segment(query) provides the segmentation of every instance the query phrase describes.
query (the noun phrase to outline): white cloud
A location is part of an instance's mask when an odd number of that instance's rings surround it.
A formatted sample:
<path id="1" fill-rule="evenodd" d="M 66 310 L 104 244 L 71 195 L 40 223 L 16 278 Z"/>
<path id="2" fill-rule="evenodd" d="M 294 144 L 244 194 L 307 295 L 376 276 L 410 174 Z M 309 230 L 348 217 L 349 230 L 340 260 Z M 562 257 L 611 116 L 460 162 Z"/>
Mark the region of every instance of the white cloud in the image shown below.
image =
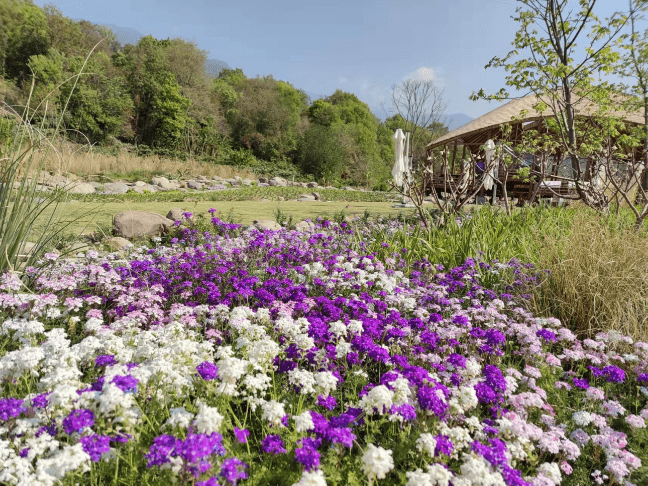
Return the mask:
<path id="1" fill-rule="evenodd" d="M 433 81 L 438 85 L 443 85 L 443 80 L 437 71 L 430 67 L 423 66 L 418 68 L 404 77 L 403 80 Z"/>

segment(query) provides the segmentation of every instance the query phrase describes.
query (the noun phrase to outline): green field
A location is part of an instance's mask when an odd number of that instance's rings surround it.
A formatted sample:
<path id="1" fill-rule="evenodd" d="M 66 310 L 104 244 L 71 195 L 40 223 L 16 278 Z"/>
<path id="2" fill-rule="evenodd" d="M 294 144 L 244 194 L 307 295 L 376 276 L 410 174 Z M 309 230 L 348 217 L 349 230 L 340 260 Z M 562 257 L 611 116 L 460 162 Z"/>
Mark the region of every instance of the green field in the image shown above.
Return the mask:
<path id="1" fill-rule="evenodd" d="M 350 216 L 362 216 L 367 209 L 372 215 L 396 215 L 400 213 L 407 215 L 412 214 L 412 209 L 393 208 L 393 203 L 385 202 L 349 202 L 337 201 L 325 202 L 317 201 L 307 202 L 285 201 L 244 201 L 144 202 L 125 201 L 121 202 L 66 202 L 60 204 L 59 211 L 63 218 L 72 221 L 66 232 L 77 234 L 89 234 L 101 230 L 105 231 L 112 223 L 113 215 L 123 211 L 134 210 L 155 212 L 165 216 L 171 208 L 177 207 L 195 214 L 207 213 L 210 208 L 217 209 L 220 219 L 229 219 L 230 215 L 236 223 L 249 224 L 256 220 L 269 219 L 274 221 L 277 208 L 288 217 L 292 215 L 294 222 L 309 218 L 326 217 L 330 218 L 341 211 Z M 45 215 L 39 219 L 44 221 Z"/>

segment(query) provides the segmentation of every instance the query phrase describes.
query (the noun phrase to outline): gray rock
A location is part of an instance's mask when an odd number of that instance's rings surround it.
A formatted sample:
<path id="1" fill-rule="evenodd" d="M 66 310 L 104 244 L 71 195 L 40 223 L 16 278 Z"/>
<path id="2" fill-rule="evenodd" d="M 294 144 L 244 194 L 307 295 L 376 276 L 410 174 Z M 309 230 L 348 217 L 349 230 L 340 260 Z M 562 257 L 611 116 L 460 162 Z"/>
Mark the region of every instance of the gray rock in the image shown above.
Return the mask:
<path id="1" fill-rule="evenodd" d="M 309 232 L 313 231 L 315 227 L 314 223 L 307 221 L 301 221 L 295 224 L 295 230 L 301 232 Z"/>
<path id="2" fill-rule="evenodd" d="M 87 183 L 78 183 L 69 189 L 69 193 L 76 194 L 91 194 L 95 192 L 95 188 L 94 185 Z"/>
<path id="3" fill-rule="evenodd" d="M 268 183 L 268 179 L 264 177 L 259 177 L 258 180 L 259 183 L 262 183 L 267 184 Z"/>
<path id="4" fill-rule="evenodd" d="M 131 188 L 134 192 L 142 194 L 146 192 L 154 193 L 162 190 L 160 187 L 148 184 L 146 184 L 142 186 L 134 186 Z"/>
<path id="5" fill-rule="evenodd" d="M 177 208 L 171 208 L 168 213 L 167 212 L 166 218 L 173 221 L 184 221 L 185 217 L 184 219 L 183 213 L 186 212 L 181 208 L 179 208 L 175 207 Z"/>
<path id="6" fill-rule="evenodd" d="M 156 213 L 141 211 L 127 211 L 116 214 L 113 219 L 113 225 L 116 235 L 126 238 L 137 238 L 158 236 L 167 232 L 169 227 L 173 226 L 173 221 Z"/>
<path id="7" fill-rule="evenodd" d="M 128 240 L 122 237 L 112 237 L 104 240 L 105 245 L 109 247 L 110 249 L 115 250 L 120 250 L 132 244 Z"/>
<path id="8" fill-rule="evenodd" d="M 169 184 L 169 180 L 165 177 L 160 176 L 156 176 L 151 179 L 151 183 L 155 185 L 157 185 L 161 187 L 168 186 Z"/>
<path id="9" fill-rule="evenodd" d="M 213 181 L 222 182 L 224 179 L 222 177 L 218 176 L 213 176 L 212 179 Z"/>
<path id="10" fill-rule="evenodd" d="M 315 198 L 315 200 L 319 200 L 317 201 L 323 200 L 321 196 L 318 192 L 313 192 L 312 194 Z"/>
<path id="11" fill-rule="evenodd" d="M 267 187 L 270 185 L 267 183 L 259 182 L 258 185 L 260 187 Z"/>
<path id="12" fill-rule="evenodd" d="M 41 182 L 39 177 L 39 182 L 46 186 L 51 187 L 62 187 L 71 186 L 72 181 L 64 176 L 54 175 L 49 177 L 45 176 Z"/>
<path id="13" fill-rule="evenodd" d="M 256 220 L 253 222 L 256 227 L 261 230 L 281 230 L 282 228 L 280 224 L 273 220 Z"/>
<path id="14" fill-rule="evenodd" d="M 199 175 L 197 178 L 198 181 L 208 181 L 207 177 L 203 176 L 204 175 Z"/>
<path id="15" fill-rule="evenodd" d="M 314 188 L 318 187 L 318 183 L 316 182 L 309 182 L 308 184 L 307 182 L 307 187 L 310 188 Z"/>
<path id="16" fill-rule="evenodd" d="M 343 188 L 344 190 L 349 191 L 355 191 L 355 189 L 349 186 L 347 186 Z"/>
<path id="17" fill-rule="evenodd" d="M 226 183 L 227 181 L 230 185 L 235 186 L 240 185 L 240 183 L 237 179 L 233 178 L 229 179 L 226 179 Z"/>
<path id="18" fill-rule="evenodd" d="M 103 183 L 95 182 L 88 182 L 88 184 L 92 185 L 95 189 L 95 190 L 99 191 L 103 189 Z"/>
<path id="19" fill-rule="evenodd" d="M 201 182 L 195 181 L 187 181 L 186 183 L 186 187 L 190 189 L 198 190 L 202 190 L 203 189 L 203 185 Z"/>
<path id="20" fill-rule="evenodd" d="M 142 181 L 136 181 L 134 184 L 134 186 L 140 187 L 148 185 L 146 182 Z"/>
<path id="21" fill-rule="evenodd" d="M 245 180 L 242 180 L 241 184 L 245 186 L 252 186 L 252 181 L 248 179 L 243 179 Z"/>
<path id="22" fill-rule="evenodd" d="M 297 200 L 300 201 L 315 201 L 316 199 L 314 195 L 310 194 L 301 194 Z"/>
<path id="23" fill-rule="evenodd" d="M 129 186 L 124 183 L 120 183 L 116 182 L 117 183 L 108 183 L 104 184 L 103 192 L 106 194 L 123 194 L 129 191 Z"/>
<path id="24" fill-rule="evenodd" d="M 280 186 L 284 187 L 289 185 L 286 179 L 279 177 L 275 177 L 269 180 L 269 184 L 272 186 Z"/>

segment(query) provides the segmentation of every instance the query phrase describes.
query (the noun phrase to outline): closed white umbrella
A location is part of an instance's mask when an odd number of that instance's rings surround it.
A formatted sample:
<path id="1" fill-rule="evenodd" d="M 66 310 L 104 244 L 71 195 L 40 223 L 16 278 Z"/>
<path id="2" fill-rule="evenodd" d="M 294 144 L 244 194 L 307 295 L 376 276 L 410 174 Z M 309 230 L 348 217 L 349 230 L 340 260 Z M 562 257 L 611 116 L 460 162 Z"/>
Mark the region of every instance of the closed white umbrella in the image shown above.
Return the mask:
<path id="1" fill-rule="evenodd" d="M 491 166 L 492 160 L 492 155 L 495 149 L 495 145 L 492 139 L 489 139 L 484 146 L 485 150 L 486 160 L 485 165 L 485 169 L 489 169 L 485 175 L 484 182 L 484 187 L 487 191 L 492 189 L 495 181 L 493 177 L 497 177 L 496 171 L 494 166 Z"/>
<path id="2" fill-rule="evenodd" d="M 404 176 L 407 170 L 404 153 L 404 141 L 406 137 L 401 129 L 397 129 L 393 138 L 395 142 L 395 163 L 391 172 L 396 186 L 401 187 L 404 181 Z"/>

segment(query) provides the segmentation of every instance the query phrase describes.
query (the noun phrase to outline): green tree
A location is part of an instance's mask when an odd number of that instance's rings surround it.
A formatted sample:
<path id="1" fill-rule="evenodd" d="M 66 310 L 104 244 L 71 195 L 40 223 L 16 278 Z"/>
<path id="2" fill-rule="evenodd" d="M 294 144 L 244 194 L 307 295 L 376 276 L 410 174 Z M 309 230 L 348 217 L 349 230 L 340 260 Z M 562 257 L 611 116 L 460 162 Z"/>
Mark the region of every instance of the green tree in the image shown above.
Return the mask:
<path id="1" fill-rule="evenodd" d="M 613 49 L 614 42 L 626 22 L 625 16 L 614 15 L 603 23 L 592 13 L 597 0 L 580 0 L 577 7 L 573 7 L 568 0 L 517 0 L 522 5 L 516 9 L 517 16 L 513 18 L 520 26 L 512 43 L 514 49 L 503 58 L 494 57 L 485 68 L 500 67 L 507 71 L 506 86 L 494 95 L 486 95 L 483 90 L 472 94 L 471 99 L 508 99 L 512 97 L 507 88 L 523 95 L 534 93 L 541 100 L 536 109 L 540 111 L 550 110 L 552 115 L 547 121 L 549 127 L 557 136 L 562 152 L 571 158 L 574 182 L 580 198 L 587 204 L 593 207 L 607 208 L 608 200 L 604 193 L 588 193 L 582 183 L 583 175 L 579 159 L 589 156 L 595 148 L 600 147 L 602 130 L 593 130 L 585 125 L 579 127 L 576 117 L 576 104 L 593 101 L 609 113 L 613 92 L 611 85 L 597 82 L 595 78 L 609 74 L 614 68 L 618 55 Z M 577 46 L 577 40 L 587 39 L 585 45 Z"/>
<path id="2" fill-rule="evenodd" d="M 49 47 L 49 43 L 47 22 L 43 11 L 30 0 L 3 0 L 0 4 L 0 74 L 5 77 L 22 82 L 30 77 L 28 65 L 30 57 L 34 55 L 43 55 L 47 53 Z"/>
<path id="3" fill-rule="evenodd" d="M 348 156 L 347 152 L 342 142 L 340 133 L 328 126 L 312 124 L 300 138 L 295 159 L 305 173 L 311 174 L 320 180 L 328 182 L 333 181 L 339 178 L 346 164 Z"/>

